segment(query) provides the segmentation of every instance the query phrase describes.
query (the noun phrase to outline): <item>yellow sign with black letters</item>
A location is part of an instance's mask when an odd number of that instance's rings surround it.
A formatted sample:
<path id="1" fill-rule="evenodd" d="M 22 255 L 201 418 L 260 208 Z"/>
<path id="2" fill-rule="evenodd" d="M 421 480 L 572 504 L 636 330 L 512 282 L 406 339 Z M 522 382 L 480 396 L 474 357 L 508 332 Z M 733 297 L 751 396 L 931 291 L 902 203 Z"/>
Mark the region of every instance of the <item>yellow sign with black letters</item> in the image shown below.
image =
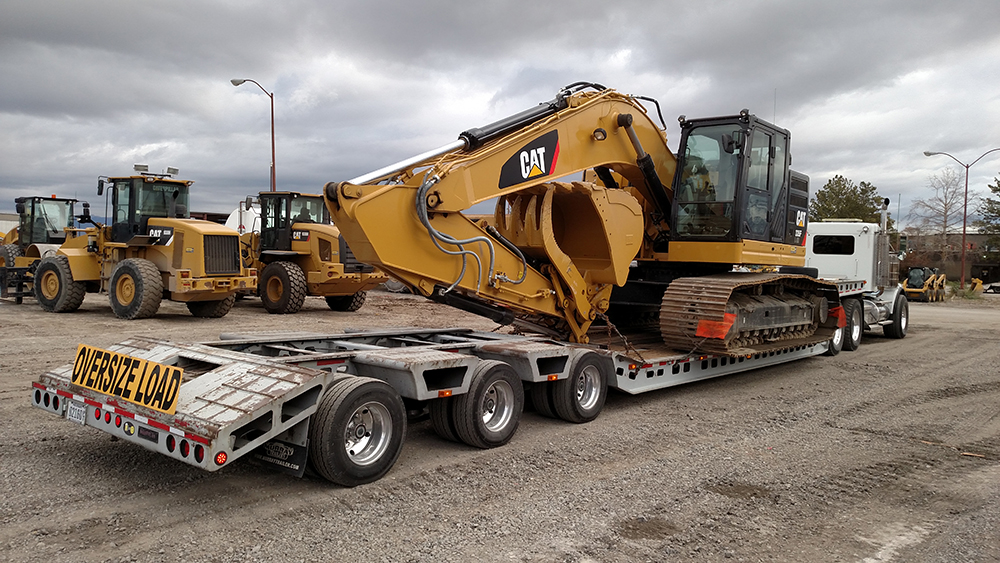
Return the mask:
<path id="1" fill-rule="evenodd" d="M 72 383 L 98 392 L 114 396 L 139 405 L 169 414 L 175 414 L 179 389 L 183 379 L 183 369 L 146 360 L 81 344 L 78 348 L 72 374 Z"/>

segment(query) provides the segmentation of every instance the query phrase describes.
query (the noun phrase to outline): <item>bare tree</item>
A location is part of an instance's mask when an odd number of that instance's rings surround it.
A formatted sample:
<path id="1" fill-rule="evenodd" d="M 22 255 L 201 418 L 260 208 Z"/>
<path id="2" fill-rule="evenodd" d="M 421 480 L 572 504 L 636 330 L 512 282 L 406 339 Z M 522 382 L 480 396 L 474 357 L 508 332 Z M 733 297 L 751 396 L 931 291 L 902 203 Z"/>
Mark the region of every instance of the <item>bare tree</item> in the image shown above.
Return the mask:
<path id="1" fill-rule="evenodd" d="M 931 196 L 925 199 L 917 199 L 913 201 L 908 217 L 917 227 L 929 233 L 939 233 L 941 237 L 941 248 L 945 247 L 947 243 L 947 235 L 952 232 L 960 231 L 963 217 L 963 208 L 965 195 L 964 176 L 953 168 L 946 168 L 939 174 L 931 175 L 928 180 L 928 186 L 932 192 Z M 974 210 L 979 196 L 974 193 L 969 193 L 969 206 Z"/>

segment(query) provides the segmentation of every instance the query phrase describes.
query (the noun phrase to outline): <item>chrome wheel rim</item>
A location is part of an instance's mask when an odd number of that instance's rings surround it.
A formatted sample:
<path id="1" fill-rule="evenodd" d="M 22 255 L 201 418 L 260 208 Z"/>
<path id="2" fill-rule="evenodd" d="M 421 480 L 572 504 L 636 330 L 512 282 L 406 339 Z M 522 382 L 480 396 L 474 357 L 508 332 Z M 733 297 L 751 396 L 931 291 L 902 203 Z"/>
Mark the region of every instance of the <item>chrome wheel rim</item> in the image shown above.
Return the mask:
<path id="1" fill-rule="evenodd" d="M 388 410 L 383 404 L 376 402 L 367 402 L 354 411 L 345 430 L 345 450 L 351 461 L 357 465 L 362 466 L 373 464 L 387 451 L 392 433 L 392 421 Z"/>
<path id="2" fill-rule="evenodd" d="M 487 430 L 491 432 L 498 432 L 505 428 L 513 417 L 514 395 L 513 389 L 507 381 L 500 380 L 495 382 L 486 390 L 481 403 L 481 412 L 482 420 Z"/>
<path id="3" fill-rule="evenodd" d="M 576 392 L 576 398 L 579 405 L 583 410 L 588 410 L 594 407 L 598 401 L 600 396 L 600 371 L 595 365 L 587 365 L 580 373 L 577 377 Z"/>

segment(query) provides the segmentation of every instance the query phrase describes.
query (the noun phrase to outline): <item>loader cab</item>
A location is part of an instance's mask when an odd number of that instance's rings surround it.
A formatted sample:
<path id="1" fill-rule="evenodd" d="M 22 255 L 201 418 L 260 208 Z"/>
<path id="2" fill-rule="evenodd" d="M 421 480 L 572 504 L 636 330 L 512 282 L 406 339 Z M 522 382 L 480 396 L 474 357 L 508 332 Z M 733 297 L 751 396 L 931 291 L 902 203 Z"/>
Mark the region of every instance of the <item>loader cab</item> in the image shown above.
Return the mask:
<path id="1" fill-rule="evenodd" d="M 789 132 L 757 118 L 744 110 L 738 116 L 692 120 L 680 118 L 681 130 L 680 148 L 673 187 L 672 223 L 674 227 L 670 240 L 685 241 L 713 241 L 726 242 L 755 241 L 802 246 L 805 234 L 808 199 L 808 177 L 790 171 Z"/>
<path id="2" fill-rule="evenodd" d="M 67 235 L 64 228 L 74 228 L 74 206 L 77 200 L 52 197 L 48 198 L 40 197 L 20 197 L 15 199 L 16 210 L 19 216 L 19 244 L 23 250 L 32 244 L 61 244 L 65 242 Z"/>
<path id="3" fill-rule="evenodd" d="M 109 178 L 100 180 L 98 192 L 100 195 L 105 185 L 110 185 L 112 205 L 111 224 L 111 241 L 116 242 L 127 242 L 136 236 L 149 235 L 148 222 L 150 218 L 190 218 L 189 207 L 189 187 L 193 182 L 172 179 L 166 174 L 161 175 L 143 174 L 138 176 Z"/>
<path id="4" fill-rule="evenodd" d="M 260 200 L 261 218 L 260 239 L 261 251 L 291 251 L 292 240 L 308 239 L 307 223 L 330 225 L 330 217 L 322 196 L 301 194 L 294 192 L 261 192 L 259 196 Z"/>

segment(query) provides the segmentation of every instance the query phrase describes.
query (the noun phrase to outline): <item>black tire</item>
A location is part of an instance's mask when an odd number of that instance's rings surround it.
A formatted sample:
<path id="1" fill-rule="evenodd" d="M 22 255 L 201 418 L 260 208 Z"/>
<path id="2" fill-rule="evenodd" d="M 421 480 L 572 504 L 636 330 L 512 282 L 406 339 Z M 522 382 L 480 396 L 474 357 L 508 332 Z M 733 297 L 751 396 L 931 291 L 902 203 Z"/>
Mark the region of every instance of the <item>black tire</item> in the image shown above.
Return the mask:
<path id="1" fill-rule="evenodd" d="M 456 433 L 461 441 L 471 446 L 484 449 L 497 447 L 507 443 L 513 436 L 518 427 L 524 404 L 523 386 L 517 374 L 509 364 L 494 360 L 484 360 L 479 363 L 472 374 L 469 392 L 452 398 L 452 420 Z"/>
<path id="2" fill-rule="evenodd" d="M 453 397 L 444 397 L 430 401 L 429 406 L 429 410 L 432 427 L 436 434 L 446 440 L 453 442 L 459 442 L 460 440 L 454 425 L 452 412 L 453 404 Z"/>
<path id="3" fill-rule="evenodd" d="M 844 341 L 845 327 L 837 329 L 833 336 L 828 343 L 828 348 L 824 355 L 829 356 L 835 356 L 839 354 L 843 348 Z"/>
<path id="4" fill-rule="evenodd" d="M 309 455 L 312 465 L 321 476 L 339 485 L 351 487 L 376 481 L 390 470 L 400 454 L 407 426 L 405 405 L 396 391 L 384 382 L 366 377 L 352 377 L 335 382 L 322 398 L 309 426 Z"/>
<path id="5" fill-rule="evenodd" d="M 23 256 L 23 252 L 19 246 L 15 244 L 9 244 L 0 246 L 0 266 L 12 267 L 15 265 L 14 260 L 18 257 Z"/>
<path id="6" fill-rule="evenodd" d="M 109 301 L 114 313 L 118 318 L 129 320 L 148 318 L 156 314 L 160 305 L 163 293 L 163 288 L 161 274 L 155 265 L 149 260 L 133 258 L 124 260 L 117 265 L 112 273 L 108 289 Z"/>
<path id="7" fill-rule="evenodd" d="M 327 296 L 325 299 L 330 309 L 335 311 L 350 312 L 356 311 L 362 307 L 366 299 L 367 291 L 361 291 L 352 295 L 342 296 Z"/>
<path id="8" fill-rule="evenodd" d="M 557 418 L 555 407 L 552 401 L 552 396 L 551 392 L 552 382 L 537 382 L 532 384 L 529 389 L 530 398 L 535 411 L 542 416 L 549 418 Z"/>
<path id="9" fill-rule="evenodd" d="M 390 279 L 382 284 L 386 291 L 394 293 L 410 293 L 408 286 L 402 282 L 394 279 Z"/>
<path id="10" fill-rule="evenodd" d="M 275 314 L 294 314 L 300 310 L 305 300 L 308 290 L 305 274 L 297 264 L 285 261 L 276 261 L 265 266 L 259 277 L 258 284 L 259 293 L 263 306 L 268 313 Z"/>
<path id="11" fill-rule="evenodd" d="M 189 311 L 193 316 L 201 318 L 220 318 L 225 316 L 232 308 L 236 299 L 235 293 L 223 299 L 212 301 L 203 301 L 187 302 L 187 307 Z"/>
<path id="12" fill-rule="evenodd" d="M 860 347 L 864 327 L 863 320 L 863 307 L 859 299 L 850 298 L 843 301 L 843 306 L 846 319 L 846 324 L 844 328 L 844 335 L 843 350 L 850 351 L 854 351 Z"/>
<path id="13" fill-rule="evenodd" d="M 34 275 L 33 289 L 36 300 L 44 311 L 62 313 L 76 311 L 82 304 L 86 294 L 86 283 L 74 281 L 72 275 L 68 258 L 62 255 L 45 257 L 40 261 Z"/>
<path id="14" fill-rule="evenodd" d="M 890 317 L 892 322 L 883 326 L 883 332 L 886 337 L 897 339 L 901 339 L 905 337 L 908 329 L 908 302 L 904 293 L 900 291 L 895 300 L 893 306 L 893 311 Z"/>
<path id="15" fill-rule="evenodd" d="M 570 370 L 570 375 L 567 379 L 554 381 L 551 392 L 554 406 L 558 417 L 572 423 L 584 423 L 593 420 L 600 414 L 607 397 L 607 375 L 604 361 L 595 353 L 589 352 L 578 356 L 574 361 Z"/>

